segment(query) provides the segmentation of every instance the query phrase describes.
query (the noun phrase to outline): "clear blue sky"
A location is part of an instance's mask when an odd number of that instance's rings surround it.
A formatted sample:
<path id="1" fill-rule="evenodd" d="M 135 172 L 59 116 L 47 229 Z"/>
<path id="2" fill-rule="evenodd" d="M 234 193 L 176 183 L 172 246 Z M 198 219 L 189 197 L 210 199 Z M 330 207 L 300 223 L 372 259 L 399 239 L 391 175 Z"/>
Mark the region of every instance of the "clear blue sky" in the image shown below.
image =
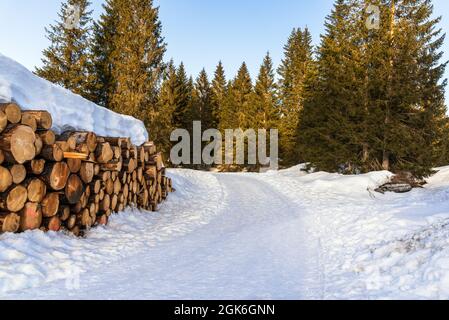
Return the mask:
<path id="1" fill-rule="evenodd" d="M 228 77 L 233 76 L 242 62 L 246 61 L 253 76 L 255 76 L 265 53 L 269 50 L 277 66 L 282 57 L 282 49 L 293 27 L 309 27 L 313 34 L 315 43 L 319 42 L 319 34 L 323 32 L 324 17 L 330 13 L 334 0 L 159 0 L 155 0 L 160 7 L 160 17 L 163 24 L 163 33 L 168 44 L 167 60 L 173 58 L 177 64 L 183 60 L 188 72 L 195 76 L 204 66 L 210 75 L 219 60 L 223 61 Z M 0 52 L 18 61 L 31 69 L 40 64 L 41 52 L 48 45 L 43 28 L 56 19 L 61 0 L 0 0 Z M 449 33 L 449 0 L 434 0 L 436 12 L 443 16 L 442 29 Z M 91 0 L 95 18 L 100 14 L 103 0 Z M 449 38 L 445 45 L 445 59 L 449 61 Z"/>

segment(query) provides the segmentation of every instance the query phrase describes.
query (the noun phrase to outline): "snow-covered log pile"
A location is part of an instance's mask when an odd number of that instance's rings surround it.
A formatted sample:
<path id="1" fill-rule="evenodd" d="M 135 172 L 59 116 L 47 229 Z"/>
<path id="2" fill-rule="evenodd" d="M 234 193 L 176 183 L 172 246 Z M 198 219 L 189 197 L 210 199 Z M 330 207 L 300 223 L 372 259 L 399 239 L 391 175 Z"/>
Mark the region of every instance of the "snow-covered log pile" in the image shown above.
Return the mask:
<path id="1" fill-rule="evenodd" d="M 155 211 L 172 190 L 171 180 L 165 176 L 165 170 L 161 154 L 157 153 L 155 145 L 150 141 L 138 146 L 132 145 L 130 137 L 122 138 L 101 137 L 90 131 L 69 131 L 56 135 L 52 129 L 53 119 L 48 111 L 22 110 L 16 103 L 2 103 L 0 107 L 0 232 L 20 232 L 37 229 L 54 231 L 67 230 L 77 235 L 97 224 L 106 225 L 111 214 L 122 211 L 129 206 Z"/>

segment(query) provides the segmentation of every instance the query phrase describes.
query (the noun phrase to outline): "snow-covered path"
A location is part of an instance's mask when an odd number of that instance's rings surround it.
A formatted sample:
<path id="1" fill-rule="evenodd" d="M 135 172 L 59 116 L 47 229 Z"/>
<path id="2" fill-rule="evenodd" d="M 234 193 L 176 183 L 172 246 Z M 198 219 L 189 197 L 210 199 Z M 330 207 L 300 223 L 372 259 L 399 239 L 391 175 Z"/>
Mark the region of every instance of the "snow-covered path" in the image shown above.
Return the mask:
<path id="1" fill-rule="evenodd" d="M 285 197 L 268 184 L 249 175 L 216 175 L 220 188 L 209 189 L 207 198 L 219 200 L 222 205 L 214 204 L 221 210 L 209 221 L 182 236 L 175 236 L 160 242 L 156 245 L 140 247 L 134 255 L 104 265 L 80 276 L 80 288 L 76 290 L 67 290 L 65 280 L 60 280 L 20 292 L 10 293 L 7 297 L 60 298 L 83 298 L 106 299 L 130 298 L 145 299 L 273 299 L 291 299 L 320 298 L 319 273 L 316 243 L 301 222 L 303 209 L 294 205 Z M 157 229 L 148 231 L 155 232 L 176 227 L 171 220 L 166 220 L 167 225 L 159 224 Z M 193 210 L 203 210 L 199 207 Z"/>
<path id="2" fill-rule="evenodd" d="M 131 210 L 113 216 L 108 226 L 92 229 L 83 240 L 59 233 L 42 233 L 38 231 L 0 235 L 0 298 L 63 299 L 324 299 L 449 299 L 449 167 L 441 168 L 425 187 L 406 194 L 379 194 L 372 191 L 391 177 L 390 172 L 376 172 L 355 176 L 345 176 L 321 172 L 306 174 L 296 167 L 284 171 L 261 174 L 218 174 L 185 170 L 169 170 L 177 190 L 156 214 Z"/>

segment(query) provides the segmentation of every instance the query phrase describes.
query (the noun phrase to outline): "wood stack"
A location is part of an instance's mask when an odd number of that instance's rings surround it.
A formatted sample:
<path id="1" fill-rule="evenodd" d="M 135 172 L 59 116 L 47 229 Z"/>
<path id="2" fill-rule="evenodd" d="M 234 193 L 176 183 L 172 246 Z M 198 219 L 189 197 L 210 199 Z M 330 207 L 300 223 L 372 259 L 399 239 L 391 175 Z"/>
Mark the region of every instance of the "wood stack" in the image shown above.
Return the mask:
<path id="1" fill-rule="evenodd" d="M 52 130 L 52 117 L 47 111 L 22 111 L 17 104 L 0 104 L 0 232 L 20 232 L 37 229 L 45 231 L 54 231 L 67 230 L 76 235 L 81 235 L 83 231 L 97 225 L 106 225 L 111 214 L 123 211 L 126 207 L 134 207 L 154 212 L 173 190 L 171 180 L 165 176 L 165 170 L 161 154 L 157 153 L 156 146 L 150 141 L 141 146 L 134 146 L 129 138 L 98 137 L 94 132 L 66 132 L 57 136 Z"/>

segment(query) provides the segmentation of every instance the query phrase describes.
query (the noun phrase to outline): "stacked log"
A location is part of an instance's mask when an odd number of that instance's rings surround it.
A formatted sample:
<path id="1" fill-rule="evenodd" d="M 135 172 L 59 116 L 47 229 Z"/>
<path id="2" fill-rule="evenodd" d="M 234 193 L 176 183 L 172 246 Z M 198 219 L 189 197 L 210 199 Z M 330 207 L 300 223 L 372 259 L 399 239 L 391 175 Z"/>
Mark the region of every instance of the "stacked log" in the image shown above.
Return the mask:
<path id="1" fill-rule="evenodd" d="M 19 232 L 38 229 L 45 231 L 55 231 L 66 230 L 76 235 L 82 235 L 85 230 L 97 225 L 106 225 L 111 215 L 122 211 L 129 206 L 154 212 L 173 190 L 171 180 L 165 176 L 165 169 L 162 157 L 152 141 L 139 146 L 132 145 L 130 138 L 122 137 L 101 137 L 92 132 L 70 131 L 57 136 L 52 130 L 52 117 L 47 111 L 22 111 L 17 104 L 0 104 L 0 232 Z"/>

